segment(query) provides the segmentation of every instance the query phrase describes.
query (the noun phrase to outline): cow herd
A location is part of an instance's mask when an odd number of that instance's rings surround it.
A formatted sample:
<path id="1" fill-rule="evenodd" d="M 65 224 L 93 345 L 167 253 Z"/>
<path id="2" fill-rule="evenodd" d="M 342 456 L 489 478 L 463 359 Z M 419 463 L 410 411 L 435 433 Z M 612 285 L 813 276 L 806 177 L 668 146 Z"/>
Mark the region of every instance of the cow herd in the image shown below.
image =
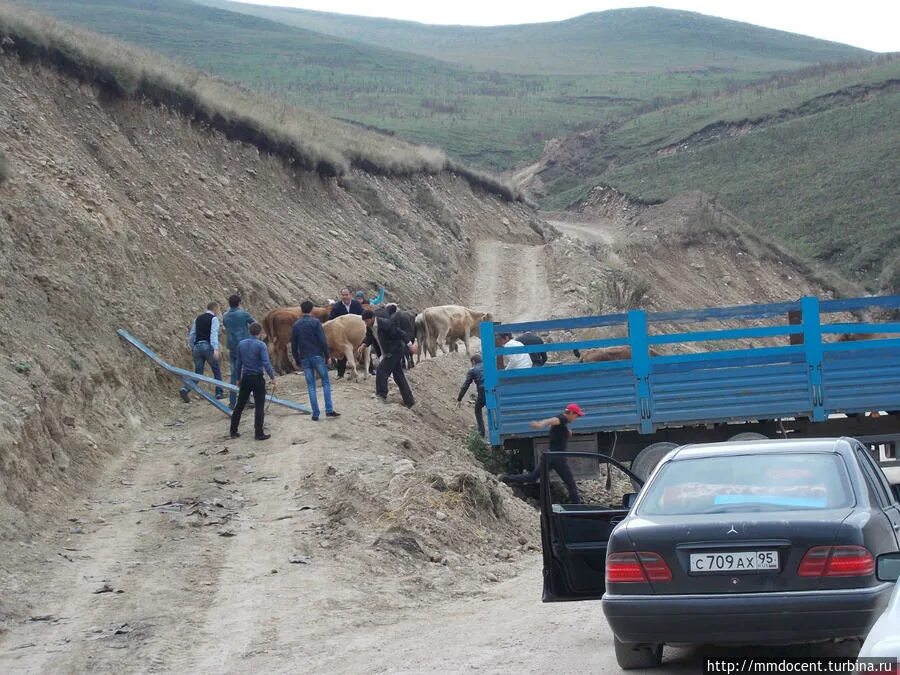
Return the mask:
<path id="1" fill-rule="evenodd" d="M 423 353 L 435 358 L 439 349 L 443 352 L 457 351 L 458 341 L 463 341 L 467 355 L 470 351 L 470 338 L 477 337 L 481 321 L 493 321 L 491 313 L 473 310 L 461 305 L 441 305 L 427 308 L 418 313 L 398 308 L 392 320 L 419 345 L 415 363 L 419 362 Z M 352 371 L 354 380 L 358 379 L 357 355 L 361 355 L 364 378 L 369 376 L 370 349 L 361 349 L 368 330 L 361 316 L 356 314 L 348 314 L 329 320 L 331 306 L 314 307 L 312 315 L 321 322 L 328 342 L 330 357 L 335 361 L 344 363 Z M 293 325 L 301 316 L 300 307 L 281 307 L 269 311 L 261 320 L 264 338 L 269 346 L 273 367 L 282 374 L 296 369 L 289 355 Z M 374 306 L 362 304 L 363 311 L 372 310 L 375 315 L 375 323 L 371 329 L 376 341 L 375 349 L 380 353 L 378 346 L 378 322 L 388 320 L 388 306 Z M 406 356 L 406 367 L 414 367 L 412 354 Z"/>

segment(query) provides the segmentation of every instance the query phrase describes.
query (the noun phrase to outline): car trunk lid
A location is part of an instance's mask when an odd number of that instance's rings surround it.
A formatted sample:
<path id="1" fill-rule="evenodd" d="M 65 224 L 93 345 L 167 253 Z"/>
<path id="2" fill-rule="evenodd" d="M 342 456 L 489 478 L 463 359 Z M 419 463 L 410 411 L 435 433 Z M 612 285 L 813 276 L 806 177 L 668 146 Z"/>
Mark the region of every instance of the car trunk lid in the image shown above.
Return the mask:
<path id="1" fill-rule="evenodd" d="M 821 577 L 798 577 L 797 568 L 807 551 L 812 547 L 860 543 L 855 541 L 842 541 L 842 533 L 853 531 L 841 528 L 841 523 L 853 511 L 849 508 L 828 510 L 737 513 L 641 517 L 630 519 L 623 538 L 610 549 L 655 552 L 665 560 L 672 572 L 671 582 L 651 584 L 655 593 L 670 594 L 741 593 L 816 590 L 821 587 Z"/>

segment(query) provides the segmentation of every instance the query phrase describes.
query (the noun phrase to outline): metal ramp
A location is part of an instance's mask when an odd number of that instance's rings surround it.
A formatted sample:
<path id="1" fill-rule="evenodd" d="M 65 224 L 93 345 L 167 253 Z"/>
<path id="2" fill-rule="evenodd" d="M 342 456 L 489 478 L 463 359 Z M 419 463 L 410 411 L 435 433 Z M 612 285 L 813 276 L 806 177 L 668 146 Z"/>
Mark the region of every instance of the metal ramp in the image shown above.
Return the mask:
<path id="1" fill-rule="evenodd" d="M 162 359 L 142 342 L 123 329 L 117 329 L 117 335 L 140 351 L 159 366 L 168 372 L 180 378 L 186 387 L 199 395 L 223 413 L 230 416 L 233 412 L 230 407 L 199 386 L 197 382 L 202 382 L 220 387 L 227 390 L 236 392 L 240 389 L 235 385 L 173 366 Z M 265 399 L 270 402 L 302 413 L 311 414 L 311 409 L 306 405 L 283 399 L 267 394 Z"/>

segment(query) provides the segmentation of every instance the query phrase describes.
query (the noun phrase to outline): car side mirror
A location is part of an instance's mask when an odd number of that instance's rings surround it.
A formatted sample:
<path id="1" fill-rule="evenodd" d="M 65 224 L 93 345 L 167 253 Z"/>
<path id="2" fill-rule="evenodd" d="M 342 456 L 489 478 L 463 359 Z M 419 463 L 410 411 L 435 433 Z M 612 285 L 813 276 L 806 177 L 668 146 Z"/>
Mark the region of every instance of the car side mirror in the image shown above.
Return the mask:
<path id="1" fill-rule="evenodd" d="M 891 488 L 895 501 L 900 502 L 900 483 L 896 484 L 891 484 Z"/>
<path id="2" fill-rule="evenodd" d="M 894 552 L 878 556 L 876 564 L 876 575 L 879 581 L 897 581 L 900 576 L 900 552 Z"/>
<path id="3" fill-rule="evenodd" d="M 622 503 L 624 508 L 630 509 L 633 505 L 637 497 L 637 493 L 627 493 L 623 495 Z"/>

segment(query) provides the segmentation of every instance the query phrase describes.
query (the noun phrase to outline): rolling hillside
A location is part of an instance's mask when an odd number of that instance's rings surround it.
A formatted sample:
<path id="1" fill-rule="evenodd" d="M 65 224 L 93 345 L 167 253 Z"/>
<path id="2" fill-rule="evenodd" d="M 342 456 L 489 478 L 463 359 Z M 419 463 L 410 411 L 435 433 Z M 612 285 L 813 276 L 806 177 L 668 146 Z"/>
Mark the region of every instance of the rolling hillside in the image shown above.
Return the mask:
<path id="1" fill-rule="evenodd" d="M 624 123 L 573 135 L 550 144 L 542 161 L 518 172 L 523 184 L 544 195 L 544 205 L 557 208 L 579 202 L 593 186 L 604 183 L 654 203 L 688 190 L 701 190 L 718 198 L 720 202 L 759 229 L 799 253 L 818 260 L 870 285 L 889 287 L 890 266 L 900 250 L 897 216 L 900 200 L 895 182 L 900 169 L 900 59 L 885 57 L 877 63 L 861 67 L 810 70 L 800 75 L 780 78 L 724 96 L 699 99 L 636 116 Z"/>
<path id="2" fill-rule="evenodd" d="M 437 26 L 397 20 L 343 15 L 299 9 L 262 6 L 224 0 L 194 0 L 201 4 L 219 7 L 350 40 L 404 51 L 484 70 L 524 74 L 595 75 L 622 72 L 658 72 L 684 70 L 707 74 L 720 70 L 735 72 L 767 72 L 797 68 L 814 63 L 858 59 L 872 54 L 862 49 L 691 12 L 648 7 L 595 12 L 564 21 L 495 27 Z"/>
<path id="3" fill-rule="evenodd" d="M 350 27 L 343 38 L 333 23 L 300 28 L 294 19 L 307 14 L 276 13 L 254 6 L 265 18 L 198 4 L 189 0 L 28 0 L 28 4 L 89 28 L 158 51 L 187 64 L 338 117 L 390 131 L 413 142 L 440 146 L 453 156 L 496 171 L 538 158 L 547 139 L 616 121 L 640 109 L 653 108 L 674 98 L 725 90 L 776 72 L 820 62 L 869 57 L 866 51 L 693 14 L 660 10 L 640 10 L 595 14 L 559 23 L 486 29 L 434 27 L 342 17 Z M 249 6 L 228 4 L 228 8 L 248 11 Z M 357 40 L 364 33 L 376 46 Z M 421 48 L 429 48 L 429 55 L 415 54 Z"/>
<path id="4" fill-rule="evenodd" d="M 897 59 L 836 44 L 690 13 L 648 8 L 597 13 L 557 23 L 489 28 L 445 27 L 226 3 L 221 0 L 67 0 L 29 0 L 31 4 L 98 31 L 117 36 L 220 76 L 342 119 L 388 131 L 401 138 L 440 147 L 456 158 L 494 170 L 509 170 L 550 209 L 576 202 L 596 184 L 608 184 L 653 202 L 693 188 L 717 196 L 724 205 L 798 253 L 818 259 L 872 285 L 887 273 L 884 264 L 896 249 L 897 194 L 890 184 L 897 171 L 898 141 L 894 82 L 900 75 Z M 285 113 L 280 103 L 271 103 L 270 117 L 276 120 Z"/>

